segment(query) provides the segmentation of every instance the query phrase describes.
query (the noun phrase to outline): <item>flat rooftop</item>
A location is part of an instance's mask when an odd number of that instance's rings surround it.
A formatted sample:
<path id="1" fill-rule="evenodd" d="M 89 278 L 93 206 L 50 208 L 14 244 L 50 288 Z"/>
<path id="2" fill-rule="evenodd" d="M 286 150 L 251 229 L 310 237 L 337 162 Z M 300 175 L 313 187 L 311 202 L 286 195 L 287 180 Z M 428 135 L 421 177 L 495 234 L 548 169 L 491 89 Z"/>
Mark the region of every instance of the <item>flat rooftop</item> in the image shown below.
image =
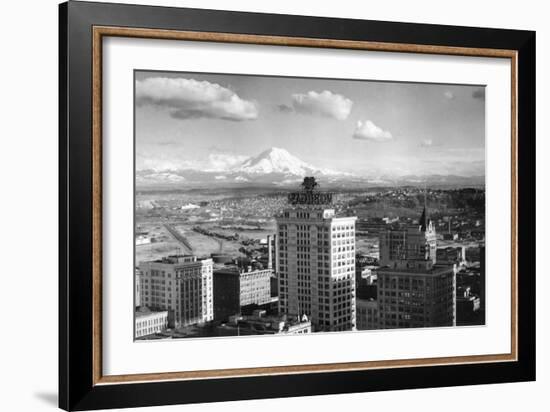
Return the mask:
<path id="1" fill-rule="evenodd" d="M 146 263 L 159 263 L 172 265 L 183 264 L 196 263 L 206 261 L 212 261 L 212 259 L 207 257 L 198 257 L 194 255 L 169 255 L 155 260 L 147 261 L 143 261 L 139 264 Z"/>
<path id="2" fill-rule="evenodd" d="M 167 314 L 167 311 L 153 311 L 149 309 L 141 309 L 135 312 L 136 319 L 137 318 L 147 317 L 149 316 L 161 314 Z"/>

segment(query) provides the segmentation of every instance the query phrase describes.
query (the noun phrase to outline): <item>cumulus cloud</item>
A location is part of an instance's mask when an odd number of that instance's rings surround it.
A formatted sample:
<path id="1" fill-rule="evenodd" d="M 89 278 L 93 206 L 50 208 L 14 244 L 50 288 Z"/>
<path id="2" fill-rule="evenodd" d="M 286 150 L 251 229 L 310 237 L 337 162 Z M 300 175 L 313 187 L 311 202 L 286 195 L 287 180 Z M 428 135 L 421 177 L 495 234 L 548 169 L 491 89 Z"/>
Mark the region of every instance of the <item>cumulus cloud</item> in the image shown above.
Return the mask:
<path id="1" fill-rule="evenodd" d="M 241 98 L 233 91 L 218 84 L 205 81 L 199 81 L 192 79 L 178 78 L 153 77 L 136 81 L 136 101 L 138 105 L 153 105 L 167 108 L 173 118 L 182 119 L 215 118 L 235 121 L 252 120 L 258 118 L 258 108 L 256 103 Z"/>
<path id="2" fill-rule="evenodd" d="M 164 153 L 138 152 L 136 155 L 136 170 L 144 170 L 163 171 L 172 170 L 170 171 L 196 168 L 197 162 L 195 161 L 183 160 L 172 152 Z"/>
<path id="3" fill-rule="evenodd" d="M 229 170 L 234 167 L 239 165 L 245 161 L 248 157 L 247 156 L 228 154 L 218 153 L 214 153 L 209 155 L 207 169 L 219 171 Z"/>
<path id="4" fill-rule="evenodd" d="M 326 90 L 321 92 L 310 91 L 304 94 L 292 94 L 292 107 L 285 105 L 279 105 L 279 111 L 286 112 L 293 111 L 297 113 L 327 117 L 333 118 L 339 120 L 345 120 L 349 116 L 354 102 L 344 96 Z"/>
<path id="5" fill-rule="evenodd" d="M 472 92 L 472 97 L 475 99 L 483 100 L 485 97 L 485 89 L 481 88 L 482 89 L 477 89 Z"/>
<path id="6" fill-rule="evenodd" d="M 431 147 L 433 144 L 433 140 L 431 139 L 423 139 L 420 144 L 421 147 Z"/>
<path id="7" fill-rule="evenodd" d="M 215 172 L 213 171 L 222 172 L 230 170 L 244 162 L 249 157 L 242 155 L 227 153 L 211 153 L 207 156 L 199 158 L 183 160 L 184 153 L 178 150 L 167 151 L 152 153 L 137 153 L 136 158 L 136 170 L 152 170 L 156 172 L 167 171 L 196 170 Z"/>
<path id="8" fill-rule="evenodd" d="M 355 132 L 354 130 L 353 137 L 354 139 L 375 141 L 380 142 L 392 140 L 393 138 L 392 134 L 388 131 L 386 131 L 379 127 L 369 120 L 363 121 L 359 120 L 356 125 Z"/>
<path id="9" fill-rule="evenodd" d="M 454 93 L 451 93 L 453 92 L 447 90 L 447 91 L 444 92 L 444 97 L 450 100 L 455 98 Z"/>

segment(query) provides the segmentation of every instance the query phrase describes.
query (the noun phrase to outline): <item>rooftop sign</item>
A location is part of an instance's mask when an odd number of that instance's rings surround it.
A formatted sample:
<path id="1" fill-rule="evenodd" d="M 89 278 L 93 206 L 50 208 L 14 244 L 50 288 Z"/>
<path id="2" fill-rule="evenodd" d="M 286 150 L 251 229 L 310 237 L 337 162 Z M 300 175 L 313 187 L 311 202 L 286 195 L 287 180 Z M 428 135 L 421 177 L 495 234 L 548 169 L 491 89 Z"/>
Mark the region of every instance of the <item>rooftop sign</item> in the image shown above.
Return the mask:
<path id="1" fill-rule="evenodd" d="M 301 184 L 303 191 L 290 193 L 288 196 L 288 202 L 292 205 L 326 205 L 332 203 L 332 193 L 324 192 L 318 192 L 314 190 L 318 185 L 314 177 L 305 177 L 303 183 Z"/>

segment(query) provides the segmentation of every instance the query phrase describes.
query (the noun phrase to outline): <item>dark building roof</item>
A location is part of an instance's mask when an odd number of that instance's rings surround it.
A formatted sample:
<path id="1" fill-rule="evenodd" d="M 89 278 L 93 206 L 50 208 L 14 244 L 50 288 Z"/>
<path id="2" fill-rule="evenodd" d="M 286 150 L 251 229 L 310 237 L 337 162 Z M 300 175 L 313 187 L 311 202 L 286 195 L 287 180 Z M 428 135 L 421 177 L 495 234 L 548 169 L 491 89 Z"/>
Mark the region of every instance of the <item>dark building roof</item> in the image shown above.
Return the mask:
<path id="1" fill-rule="evenodd" d="M 425 232 L 426 230 L 427 224 L 426 209 L 424 206 L 422 214 L 419 220 L 419 224 L 421 227 L 421 231 Z"/>

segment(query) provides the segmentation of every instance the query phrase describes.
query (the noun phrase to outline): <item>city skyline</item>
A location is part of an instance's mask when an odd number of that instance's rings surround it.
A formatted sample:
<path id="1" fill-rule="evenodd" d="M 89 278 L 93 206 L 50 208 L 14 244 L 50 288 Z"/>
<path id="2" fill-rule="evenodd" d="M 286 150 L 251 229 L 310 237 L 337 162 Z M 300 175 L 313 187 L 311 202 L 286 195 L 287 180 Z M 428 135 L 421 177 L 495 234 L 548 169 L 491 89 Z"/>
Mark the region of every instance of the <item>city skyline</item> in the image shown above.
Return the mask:
<path id="1" fill-rule="evenodd" d="M 354 331 L 359 330 L 484 324 L 484 278 L 481 267 L 485 230 L 485 91 L 482 86 L 193 73 L 135 71 L 135 336 L 137 340 Z"/>
<path id="2" fill-rule="evenodd" d="M 485 168 L 485 91 L 483 86 L 381 82 L 373 81 L 297 78 L 240 75 L 136 71 L 136 170 L 172 171 L 190 169 L 223 173 L 237 168 L 249 159 L 273 147 L 281 148 L 307 164 L 337 172 L 372 177 L 380 176 L 433 175 L 483 176 Z"/>
<path id="3" fill-rule="evenodd" d="M 258 209 L 251 200 L 260 197 L 272 204 L 281 204 L 269 195 L 251 194 L 236 202 L 228 190 L 228 197 L 196 204 L 184 203 L 189 194 L 160 194 L 158 202 L 138 207 L 139 230 L 136 234 L 135 308 L 135 339 L 162 339 L 355 331 L 360 330 L 481 325 L 485 324 L 484 225 L 484 190 L 478 189 L 429 191 L 432 198 L 428 203 L 428 191 L 411 188 L 368 194 L 356 193 L 342 197 L 318 188 L 315 177 L 308 175 L 294 192 L 287 193 L 285 208 Z M 425 197 L 420 214 L 413 205 L 405 216 L 376 218 L 377 206 L 372 203 L 386 194 L 401 205 L 407 205 L 421 193 Z M 142 259 L 137 257 L 148 247 L 155 250 L 156 258 Z M 207 239 L 215 241 L 207 254 L 196 249 Z M 429 203 L 441 205 L 430 210 Z M 436 227 L 444 229 L 437 234 Z"/>

